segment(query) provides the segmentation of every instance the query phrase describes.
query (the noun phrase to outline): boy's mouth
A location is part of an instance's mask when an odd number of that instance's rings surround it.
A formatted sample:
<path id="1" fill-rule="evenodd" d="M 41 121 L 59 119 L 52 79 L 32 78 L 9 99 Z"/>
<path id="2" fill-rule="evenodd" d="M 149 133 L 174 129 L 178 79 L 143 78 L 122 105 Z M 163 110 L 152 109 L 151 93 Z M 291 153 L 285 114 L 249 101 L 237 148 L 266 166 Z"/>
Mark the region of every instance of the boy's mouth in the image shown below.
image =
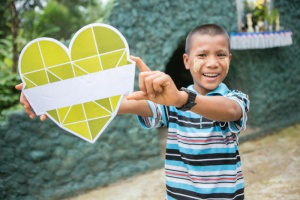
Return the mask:
<path id="1" fill-rule="evenodd" d="M 203 76 L 211 78 L 215 78 L 215 77 L 219 76 L 219 73 L 202 73 Z"/>

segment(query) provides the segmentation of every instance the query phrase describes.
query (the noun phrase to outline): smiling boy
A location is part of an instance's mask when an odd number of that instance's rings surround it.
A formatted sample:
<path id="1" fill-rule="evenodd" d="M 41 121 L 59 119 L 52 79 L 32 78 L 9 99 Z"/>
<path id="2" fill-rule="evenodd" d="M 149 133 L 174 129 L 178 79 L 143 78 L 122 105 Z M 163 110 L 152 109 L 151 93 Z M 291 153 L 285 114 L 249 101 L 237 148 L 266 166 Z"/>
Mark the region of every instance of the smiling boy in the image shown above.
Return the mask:
<path id="1" fill-rule="evenodd" d="M 249 108 L 249 101 L 248 96 L 238 91 L 231 91 L 222 82 L 227 75 L 231 58 L 228 33 L 222 28 L 213 24 L 207 24 L 196 28 L 190 32 L 186 40 L 186 52 L 183 56 L 185 67 L 192 75 L 194 84 L 178 90 L 170 76 L 160 71 L 151 71 L 141 59 L 132 56 L 131 59 L 135 61 L 140 70 L 139 79 L 140 91 L 135 92 L 122 101 L 118 114 L 124 114 L 128 113 L 137 114 L 140 124 L 145 128 L 153 128 L 163 126 L 168 126 L 168 135 L 166 149 L 165 172 L 166 177 L 167 199 L 244 199 L 244 181 L 241 169 L 241 164 L 238 149 L 238 139 L 240 131 L 246 127 L 247 115 Z M 20 100 L 29 116 L 34 117 L 33 111 L 22 93 Z M 40 119 L 44 120 L 46 116 L 42 115 Z M 17 88 L 21 88 L 20 84 Z"/>
<path id="2" fill-rule="evenodd" d="M 246 127 L 247 115 L 249 104 L 248 96 L 238 91 L 230 91 L 222 82 L 227 75 L 232 55 L 230 54 L 229 37 L 226 31 L 217 25 L 208 24 L 196 28 L 189 34 L 186 40 L 186 52 L 183 56 L 185 67 L 192 75 L 194 84 L 185 89 L 178 90 L 170 77 L 162 72 L 152 71 L 138 58 L 132 57 L 137 63 L 141 72 L 139 78 L 140 91 L 135 92 L 127 97 L 120 109 L 119 113 L 134 113 L 139 115 L 138 120 L 144 128 L 153 128 L 161 126 L 168 126 L 168 133 L 166 149 L 165 171 L 166 177 L 167 199 L 244 199 L 244 181 L 241 169 L 241 164 L 238 149 L 238 142 L 239 132 Z"/>

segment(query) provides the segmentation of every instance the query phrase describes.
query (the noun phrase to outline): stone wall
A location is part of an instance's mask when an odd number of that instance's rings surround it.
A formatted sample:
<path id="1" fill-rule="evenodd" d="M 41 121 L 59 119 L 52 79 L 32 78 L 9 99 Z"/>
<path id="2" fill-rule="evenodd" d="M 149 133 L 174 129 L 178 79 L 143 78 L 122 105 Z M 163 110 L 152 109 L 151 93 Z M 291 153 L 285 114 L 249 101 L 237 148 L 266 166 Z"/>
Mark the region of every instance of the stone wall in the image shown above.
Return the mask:
<path id="1" fill-rule="evenodd" d="M 296 0 L 287 1 L 281 0 L 275 0 L 275 7 L 277 7 L 280 13 L 281 24 L 285 29 L 293 32 L 293 46 L 268 49 L 254 50 L 250 50 L 232 51 L 233 57 L 230 73 L 226 81 L 230 87 L 239 89 L 249 94 L 251 101 L 249 119 L 249 124 L 253 127 L 260 127 L 262 134 L 276 129 L 285 127 L 289 125 L 300 121 L 300 106 L 299 102 L 300 96 L 300 69 L 299 65 L 300 61 L 299 35 L 300 31 L 300 2 Z"/>
<path id="2" fill-rule="evenodd" d="M 0 199 L 60 199 L 64 197 L 75 195 L 94 188 L 103 186 L 129 176 L 157 168 L 162 166 L 162 162 L 157 134 L 154 132 L 139 129 L 135 118 L 129 118 L 125 116 L 116 117 L 109 127 L 93 145 L 70 134 L 59 128 L 50 120 L 44 122 L 29 119 L 23 112 L 11 114 L 6 122 L 1 122 L 0 129 L 1 136 L 0 145 Z"/>

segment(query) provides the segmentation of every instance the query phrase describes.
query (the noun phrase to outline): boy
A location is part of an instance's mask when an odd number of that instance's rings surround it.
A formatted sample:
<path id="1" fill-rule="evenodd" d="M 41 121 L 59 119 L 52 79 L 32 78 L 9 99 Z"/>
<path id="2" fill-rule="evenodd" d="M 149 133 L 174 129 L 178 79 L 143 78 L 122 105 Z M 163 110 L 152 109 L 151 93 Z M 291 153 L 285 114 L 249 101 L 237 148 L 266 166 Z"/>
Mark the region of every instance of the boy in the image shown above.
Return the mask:
<path id="1" fill-rule="evenodd" d="M 177 89 L 172 79 L 163 72 L 150 70 L 141 59 L 132 56 L 131 59 L 135 61 L 140 70 L 139 79 L 140 91 L 135 92 L 123 100 L 118 113 L 123 114 L 128 113 L 137 114 L 139 121 L 144 128 L 152 128 L 163 126 L 168 126 L 168 134 L 165 167 L 167 195 L 166 199 L 244 199 L 244 185 L 238 148 L 238 139 L 239 133 L 246 125 L 249 103 L 248 96 L 238 91 L 230 91 L 222 82 L 227 75 L 231 58 L 229 43 L 229 37 L 226 31 L 217 25 L 207 24 L 196 28 L 190 32 L 186 40 L 186 52 L 183 56 L 185 67 L 192 75 L 194 84 L 187 88 Z M 22 93 L 20 100 L 29 116 L 33 118 L 34 114 Z M 41 120 L 45 120 L 47 116 L 41 116 Z M 21 89 L 21 84 L 16 87 Z"/>

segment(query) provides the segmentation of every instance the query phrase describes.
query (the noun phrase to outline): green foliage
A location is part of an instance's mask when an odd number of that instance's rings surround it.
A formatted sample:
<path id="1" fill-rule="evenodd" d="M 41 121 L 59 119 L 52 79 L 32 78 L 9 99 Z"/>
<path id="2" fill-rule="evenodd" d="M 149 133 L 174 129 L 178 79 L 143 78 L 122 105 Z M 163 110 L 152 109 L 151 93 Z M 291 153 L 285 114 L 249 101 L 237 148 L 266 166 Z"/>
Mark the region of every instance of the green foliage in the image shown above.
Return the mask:
<path id="1" fill-rule="evenodd" d="M 276 19 L 279 15 L 279 13 L 278 9 L 274 8 L 273 10 L 269 10 L 267 6 L 266 5 L 262 5 L 256 6 L 254 2 L 250 1 L 244 1 L 244 10 L 246 14 L 250 13 L 253 15 L 253 19 L 254 23 L 257 23 L 257 21 L 262 21 L 266 20 L 267 21 L 269 25 L 273 25 Z"/>
<path id="2" fill-rule="evenodd" d="M 254 2 L 250 1 L 249 2 L 246 0 L 244 1 L 243 2 L 244 6 L 244 10 L 246 14 L 251 13 L 255 10 L 255 6 L 256 7 Z"/>
<path id="3" fill-rule="evenodd" d="M 19 96 L 20 94 L 17 90 L 16 92 L 15 85 L 16 85 L 20 83 L 20 79 L 18 75 L 19 74 L 12 73 L 10 69 L 1 69 L 0 74 L 0 119 L 3 114 L 3 110 L 7 109 L 19 103 Z"/>
<path id="4" fill-rule="evenodd" d="M 6 35 L 10 34 L 10 29 L 8 25 L 9 23 L 7 15 L 8 16 L 9 16 L 8 1 L 0 1 L 0 20 L 1 18 L 0 23 L 0 38 L 5 38 L 6 36 Z"/>
<path id="5" fill-rule="evenodd" d="M 37 20 L 36 31 L 38 33 L 44 33 L 43 35 L 51 37 L 58 39 L 63 38 L 69 38 L 72 32 L 72 27 L 74 27 L 70 21 L 70 18 L 72 21 L 72 16 L 70 16 L 70 13 L 67 7 L 55 1 L 50 1 L 45 8 L 42 14 L 40 14 Z M 46 32 L 44 31 L 48 31 L 51 30 L 50 32 Z"/>
<path id="6" fill-rule="evenodd" d="M 267 22 L 268 20 L 269 25 L 273 25 L 276 19 L 279 15 L 279 12 L 276 8 L 274 9 L 271 11 L 270 12 L 267 8 L 266 10 L 265 13 L 266 11 L 265 15 Z"/>
<path id="7" fill-rule="evenodd" d="M 50 37 L 54 38 L 58 40 L 67 40 L 71 38 L 73 33 L 74 33 L 82 27 L 87 24 L 95 22 L 101 22 L 104 17 L 108 14 L 111 7 L 111 0 L 104 7 L 100 2 L 96 0 L 80 0 L 76 1 L 68 0 L 47 0 L 45 7 L 40 7 L 36 4 L 36 9 L 24 11 L 21 15 L 22 15 L 21 21 L 22 27 L 26 32 L 26 37 L 30 40 L 40 37 Z"/>
<path id="8" fill-rule="evenodd" d="M 85 20 L 87 24 L 90 23 L 96 22 L 100 23 L 104 22 L 108 18 L 110 14 L 112 9 L 116 3 L 114 0 L 108 0 L 108 1 L 105 5 L 101 4 L 97 4 L 95 5 L 91 4 L 87 6 L 86 6 L 85 10 L 82 11 L 84 16 L 85 16 Z"/>
<path id="9" fill-rule="evenodd" d="M 7 66 L 12 66 L 12 36 L 10 35 L 5 38 L 1 39 L 0 40 L 0 65 L 2 69 L 7 68 L 9 67 Z"/>
<path id="10" fill-rule="evenodd" d="M 263 5 L 265 6 L 263 6 L 256 8 L 255 9 L 253 13 L 254 17 L 256 17 L 258 22 L 259 21 L 267 20 L 267 21 L 269 25 L 273 25 L 276 19 L 276 18 L 279 14 L 278 10 L 275 7 L 273 10 L 269 10 L 267 6 Z"/>
<path id="11" fill-rule="evenodd" d="M 12 62 L 13 56 L 13 48 L 12 35 L 8 35 L 4 38 L 0 39 L 0 69 L 11 69 L 11 68 L 13 61 Z M 24 45 L 28 42 L 27 41 L 23 36 L 23 29 L 19 30 L 19 34 L 17 40 L 16 40 L 18 48 L 19 47 L 26 46 Z M 20 52 L 20 47 L 19 49 L 19 54 Z"/>
<path id="12" fill-rule="evenodd" d="M 264 5 L 265 6 L 257 7 L 256 7 L 253 13 L 253 16 L 256 17 L 257 21 L 263 21 L 267 12 L 268 12 L 267 9 L 268 8 Z"/>
<path id="13" fill-rule="evenodd" d="M 112 7 L 112 0 L 110 1 L 104 6 L 97 0 L 80 0 L 76 1 L 68 0 L 47 0 L 42 3 L 38 0 L 24 1 L 14 1 L 17 3 L 19 22 L 20 20 L 18 36 L 16 41 L 19 55 L 24 46 L 30 41 L 39 37 L 52 37 L 66 44 L 69 43 L 72 34 L 74 33 L 83 26 L 89 23 L 102 21 L 109 13 L 109 12 Z M 16 109 L 18 106 L 19 92 L 14 89 L 15 85 L 21 82 L 18 75 L 12 73 L 13 57 L 13 39 L 10 30 L 11 25 L 8 1 L 0 1 L 0 16 L 1 20 L 0 25 L 0 120 L 7 110 Z"/>
<path id="14" fill-rule="evenodd" d="M 21 81 L 19 75 L 15 73 L 13 73 L 11 67 L 13 62 L 12 59 L 12 53 L 13 49 L 12 44 L 12 37 L 13 36 L 9 35 L 5 38 L 0 39 L 0 119 L 1 119 L 6 111 L 5 110 L 10 108 L 11 107 L 15 107 L 12 109 L 16 109 L 15 105 L 19 104 L 19 97 L 20 93 L 15 89 L 15 85 L 20 83 Z M 18 46 L 24 46 L 27 41 L 22 37 L 23 33 L 24 32 L 20 31 L 17 41 Z"/>

